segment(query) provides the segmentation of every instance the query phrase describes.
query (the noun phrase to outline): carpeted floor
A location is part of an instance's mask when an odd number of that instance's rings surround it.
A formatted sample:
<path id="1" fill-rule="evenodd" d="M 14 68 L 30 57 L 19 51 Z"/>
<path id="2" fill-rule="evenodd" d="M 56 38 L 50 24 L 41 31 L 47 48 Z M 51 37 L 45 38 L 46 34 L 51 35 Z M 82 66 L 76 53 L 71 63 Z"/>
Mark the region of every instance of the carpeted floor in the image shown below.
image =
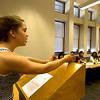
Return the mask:
<path id="1" fill-rule="evenodd" d="M 86 85 L 86 93 L 85 97 L 80 100 L 100 100 L 100 80 L 95 80 L 97 81 L 90 82 L 87 84 Z"/>

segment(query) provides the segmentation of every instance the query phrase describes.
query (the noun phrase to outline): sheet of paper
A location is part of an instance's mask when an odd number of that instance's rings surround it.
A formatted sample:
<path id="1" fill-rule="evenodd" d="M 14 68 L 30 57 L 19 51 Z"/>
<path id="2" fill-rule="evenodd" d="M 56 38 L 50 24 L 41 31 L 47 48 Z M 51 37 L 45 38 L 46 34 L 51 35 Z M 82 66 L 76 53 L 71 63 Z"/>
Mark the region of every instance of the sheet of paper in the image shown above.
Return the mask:
<path id="1" fill-rule="evenodd" d="M 91 65 L 93 65 L 93 62 L 87 62 L 86 64 L 86 68 L 91 68 Z"/>
<path id="2" fill-rule="evenodd" d="M 100 62 L 97 62 L 97 64 L 100 64 Z"/>
<path id="3" fill-rule="evenodd" d="M 23 90 L 27 96 L 28 97 L 30 97 L 32 95 L 41 87 L 49 80 L 53 77 L 53 76 L 47 73 L 43 74 L 40 74 L 35 77 L 27 83 L 22 87 Z"/>
<path id="4" fill-rule="evenodd" d="M 87 62 L 86 65 L 93 65 L 93 62 Z"/>

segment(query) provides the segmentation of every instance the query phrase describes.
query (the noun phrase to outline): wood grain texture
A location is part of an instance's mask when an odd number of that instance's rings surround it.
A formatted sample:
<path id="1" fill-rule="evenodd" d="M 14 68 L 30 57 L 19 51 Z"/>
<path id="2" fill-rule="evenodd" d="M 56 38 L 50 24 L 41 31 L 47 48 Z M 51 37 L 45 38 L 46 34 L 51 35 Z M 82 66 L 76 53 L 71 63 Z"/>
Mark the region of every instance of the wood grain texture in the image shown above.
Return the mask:
<path id="1" fill-rule="evenodd" d="M 22 88 L 23 84 L 24 85 L 29 81 L 37 75 L 24 75 L 16 84 L 19 91 L 21 100 L 40 100 L 38 99 L 45 100 L 57 100 L 55 99 L 60 100 L 77 100 L 84 96 L 85 94 L 85 65 L 78 64 L 74 63 L 72 63 L 70 64 L 66 67 L 66 64 L 65 64 L 61 66 L 57 69 L 53 71 L 52 70 L 49 74 L 53 75 L 53 78 L 51 79 L 36 92 L 35 92 L 29 99 L 23 91 Z"/>

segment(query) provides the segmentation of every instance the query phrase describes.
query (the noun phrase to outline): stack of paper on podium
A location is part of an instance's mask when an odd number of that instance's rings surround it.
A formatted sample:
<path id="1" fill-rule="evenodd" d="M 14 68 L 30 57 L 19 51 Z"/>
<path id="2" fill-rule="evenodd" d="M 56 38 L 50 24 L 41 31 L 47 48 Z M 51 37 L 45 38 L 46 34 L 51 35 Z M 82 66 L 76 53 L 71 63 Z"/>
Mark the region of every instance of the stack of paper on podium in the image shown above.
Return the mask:
<path id="1" fill-rule="evenodd" d="M 19 91 L 20 100 L 40 100 L 38 99 L 45 100 L 77 100 L 81 98 L 85 95 L 85 65 L 78 64 L 74 63 L 72 63 L 67 66 L 66 62 L 65 64 L 64 64 L 57 69 L 48 73 L 36 75 L 24 75 L 16 84 L 17 87 Z"/>

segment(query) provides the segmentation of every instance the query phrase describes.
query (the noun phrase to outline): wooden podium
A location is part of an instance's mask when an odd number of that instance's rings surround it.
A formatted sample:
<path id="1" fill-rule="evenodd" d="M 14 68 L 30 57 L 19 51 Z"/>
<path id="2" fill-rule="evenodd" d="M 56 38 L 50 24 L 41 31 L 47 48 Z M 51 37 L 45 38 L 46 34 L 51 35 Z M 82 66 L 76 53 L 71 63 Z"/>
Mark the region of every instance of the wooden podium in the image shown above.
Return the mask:
<path id="1" fill-rule="evenodd" d="M 39 89 L 31 96 L 28 98 L 22 89 L 22 85 L 23 86 L 33 78 L 37 75 L 26 75 L 22 76 L 22 77 L 16 84 L 18 91 L 19 89 L 19 94 L 20 100 L 78 100 L 84 96 L 85 94 L 85 65 L 78 64 L 74 63 L 72 63 L 67 66 L 66 62 L 65 64 L 64 64 L 57 69 L 53 71 L 49 72 L 49 74 L 53 75 L 53 78 L 52 78 L 45 84 Z"/>

